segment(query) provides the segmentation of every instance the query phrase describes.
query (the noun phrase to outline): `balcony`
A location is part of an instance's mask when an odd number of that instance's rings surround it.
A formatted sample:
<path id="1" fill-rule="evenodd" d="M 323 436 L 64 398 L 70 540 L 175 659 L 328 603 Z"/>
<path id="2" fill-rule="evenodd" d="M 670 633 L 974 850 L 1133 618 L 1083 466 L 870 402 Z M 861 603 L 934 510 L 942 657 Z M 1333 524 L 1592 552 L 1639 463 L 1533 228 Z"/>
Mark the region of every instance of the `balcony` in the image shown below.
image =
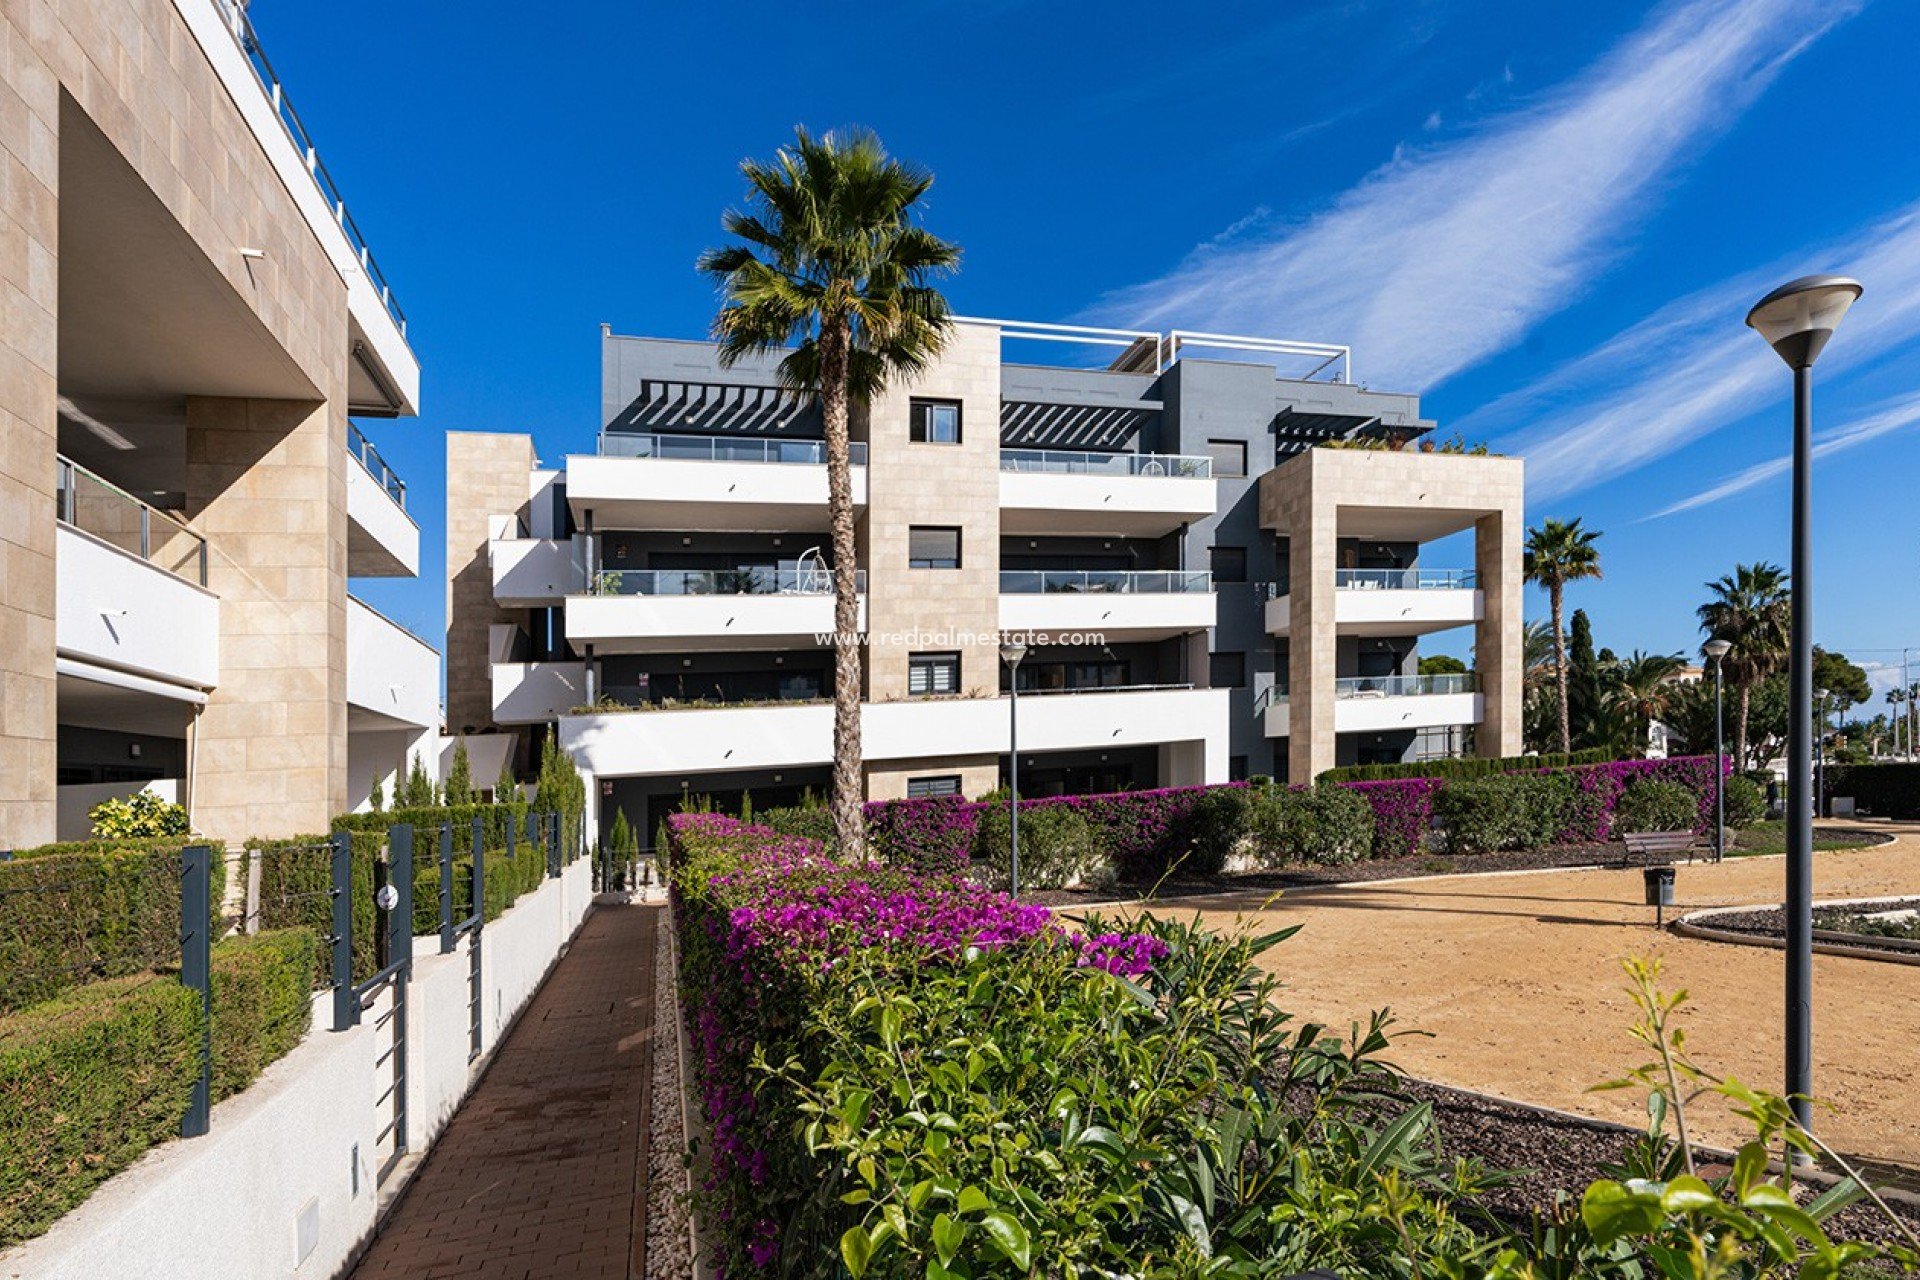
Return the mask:
<path id="1" fill-rule="evenodd" d="M 347 614 L 347 687 L 348 721 L 350 730 L 436 729 L 440 723 L 440 655 L 433 646 L 357 599 L 349 596 Z"/>
<path id="2" fill-rule="evenodd" d="M 566 714 L 586 702 L 585 662 L 518 663 L 498 662 L 492 665 L 491 673 L 494 722 L 503 725 L 546 723 Z"/>
<path id="3" fill-rule="evenodd" d="M 407 340 L 407 318 L 274 68 L 243 4 L 233 0 L 173 0 L 190 31 L 346 285 L 349 325 L 347 354 L 349 403 L 354 412 L 385 415 L 411 415 L 418 412 L 420 368 Z"/>
<path id="4" fill-rule="evenodd" d="M 581 594 L 585 589 L 585 574 L 573 539 L 496 538 L 489 542 L 489 559 L 495 599 L 503 609 L 542 608 L 558 605 L 567 596 Z"/>
<path id="5" fill-rule="evenodd" d="M 1377 732 L 1480 723 L 1484 704 L 1473 673 L 1456 674 L 1339 677 L 1333 683 L 1335 733 Z M 1259 701 L 1268 737 L 1281 737 L 1290 734 L 1288 691 L 1277 686 Z"/>
<path id="6" fill-rule="evenodd" d="M 1000 573 L 999 626 L 1004 631 L 1031 634 L 1047 642 L 1057 642 L 1061 636 L 1096 634 L 1107 642 L 1156 640 L 1213 627 L 1217 608 L 1209 571 L 1140 571 L 1010 570 Z"/>
<path id="7" fill-rule="evenodd" d="M 208 548 L 205 539 L 184 524 L 63 458 L 58 461 L 56 548 L 56 646 L 63 672 L 156 692 L 197 701 L 219 681 L 219 599 L 207 589 Z"/>
<path id="8" fill-rule="evenodd" d="M 591 644 L 597 654 L 826 647 L 834 629 L 834 600 L 830 573 L 821 568 L 752 568 L 741 570 L 604 570 L 594 577 L 591 594 L 570 596 L 566 599 L 566 634 L 575 647 Z M 865 574 L 856 575 L 857 588 L 864 596 Z M 859 626 L 864 627 L 865 606 L 862 598 Z"/>
<path id="9" fill-rule="evenodd" d="M 1472 570 L 1387 569 L 1344 569 L 1335 571 L 1335 622 L 1337 634 L 1366 637 L 1413 636 L 1477 623 L 1485 605 Z M 1266 608 L 1266 628 L 1273 635 L 1287 635 L 1291 627 L 1291 600 L 1286 582 L 1273 586 Z"/>
<path id="10" fill-rule="evenodd" d="M 1001 526 L 1003 534 L 1068 535 L 1161 536 L 1214 513 L 1215 491 L 1208 457 L 1110 452 L 1082 452 L 1046 449 L 1002 449 L 1000 467 Z"/>
<path id="11" fill-rule="evenodd" d="M 351 461 L 347 469 L 347 503 L 349 522 L 348 575 L 358 577 L 417 577 L 419 562 L 419 529 L 406 510 L 406 486 L 356 426 L 349 423 L 347 446 Z"/>
<path id="12" fill-rule="evenodd" d="M 567 496 L 578 520 L 591 512 L 594 529 L 675 529 L 693 532 L 826 532 L 828 483 L 824 441 L 794 437 L 603 432 L 597 453 L 567 458 Z M 856 508 L 866 505 L 866 445 L 850 443 L 852 499 Z"/>
<path id="13" fill-rule="evenodd" d="M 826 702 L 788 705 L 601 713 L 560 718 L 561 744 L 583 768 L 604 777 L 792 767 L 830 762 L 833 708 Z M 1204 742 L 1206 777 L 1224 781 L 1229 691 L 1174 686 L 1020 697 L 1019 739 L 1022 750 L 1036 752 Z M 1008 744 L 1009 710 L 1006 698 L 952 698 L 863 704 L 862 752 L 869 761 L 1003 753 Z"/>

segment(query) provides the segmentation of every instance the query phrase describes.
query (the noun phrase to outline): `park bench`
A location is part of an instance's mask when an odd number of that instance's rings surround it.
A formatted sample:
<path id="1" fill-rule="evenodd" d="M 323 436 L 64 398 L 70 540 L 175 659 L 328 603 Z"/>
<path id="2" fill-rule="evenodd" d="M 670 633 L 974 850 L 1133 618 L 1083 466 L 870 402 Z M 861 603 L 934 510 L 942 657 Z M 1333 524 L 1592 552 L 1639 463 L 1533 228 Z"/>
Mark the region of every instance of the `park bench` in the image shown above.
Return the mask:
<path id="1" fill-rule="evenodd" d="M 1653 865 L 1655 860 L 1670 861 L 1674 856 L 1684 852 L 1691 864 L 1697 834 L 1690 831 L 1672 831 L 1668 832 L 1627 832 L 1620 835 L 1624 849 L 1622 866 L 1630 865 L 1633 858 L 1639 857 L 1645 865 Z"/>

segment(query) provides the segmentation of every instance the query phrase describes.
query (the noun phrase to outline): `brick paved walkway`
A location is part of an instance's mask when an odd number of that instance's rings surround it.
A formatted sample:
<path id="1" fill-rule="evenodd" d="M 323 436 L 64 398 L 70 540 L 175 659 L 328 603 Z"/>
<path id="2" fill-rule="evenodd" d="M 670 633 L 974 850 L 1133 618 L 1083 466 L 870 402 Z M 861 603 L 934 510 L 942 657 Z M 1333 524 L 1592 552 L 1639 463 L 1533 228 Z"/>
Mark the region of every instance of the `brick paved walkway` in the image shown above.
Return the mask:
<path id="1" fill-rule="evenodd" d="M 645 1275 L 645 1148 L 653 1047 L 654 950 L 663 909 L 654 905 L 597 908 L 501 1048 L 484 1079 L 449 1125 L 353 1277 L 358 1280 L 623 1280 Z"/>

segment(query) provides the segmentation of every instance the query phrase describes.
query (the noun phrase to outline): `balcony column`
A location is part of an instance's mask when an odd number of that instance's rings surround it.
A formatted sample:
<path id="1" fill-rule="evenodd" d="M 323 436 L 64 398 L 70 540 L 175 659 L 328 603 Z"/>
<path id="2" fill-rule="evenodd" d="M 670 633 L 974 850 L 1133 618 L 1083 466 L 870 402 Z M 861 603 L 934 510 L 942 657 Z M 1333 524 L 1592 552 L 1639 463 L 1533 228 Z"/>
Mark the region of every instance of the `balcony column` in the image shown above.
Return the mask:
<path id="1" fill-rule="evenodd" d="M 1337 669 L 1336 594 L 1337 505 L 1323 495 L 1316 496 L 1316 486 L 1306 485 L 1294 490 L 1284 515 L 1289 541 L 1288 780 L 1293 785 L 1308 784 L 1336 763 L 1334 694 Z"/>
<path id="2" fill-rule="evenodd" d="M 188 397 L 186 499 L 189 518 L 209 542 L 209 586 L 220 598 L 220 682 L 199 717 L 196 734 L 195 825 L 208 835 L 229 840 L 324 830 L 347 805 L 346 593 L 348 524 L 344 402 Z"/>
<path id="3" fill-rule="evenodd" d="M 1482 598 L 1481 617 L 1475 628 L 1474 664 L 1483 703 L 1483 717 L 1476 731 L 1476 754 L 1493 758 L 1516 756 L 1523 752 L 1524 656 L 1522 545 L 1525 535 L 1523 511 L 1517 501 L 1478 519 L 1475 524 L 1476 583 Z"/>

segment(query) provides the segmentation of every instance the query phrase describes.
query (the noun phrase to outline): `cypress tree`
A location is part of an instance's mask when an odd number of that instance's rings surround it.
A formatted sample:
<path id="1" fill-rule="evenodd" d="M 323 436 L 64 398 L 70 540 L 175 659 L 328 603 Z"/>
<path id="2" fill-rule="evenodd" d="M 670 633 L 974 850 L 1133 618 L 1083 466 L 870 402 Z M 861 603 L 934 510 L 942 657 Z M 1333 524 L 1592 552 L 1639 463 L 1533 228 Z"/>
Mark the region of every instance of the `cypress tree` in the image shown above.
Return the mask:
<path id="1" fill-rule="evenodd" d="M 1570 735 L 1575 749 L 1593 746 L 1603 703 L 1601 667 L 1595 651 L 1590 621 L 1584 610 L 1576 610 L 1572 616 L 1570 629 L 1568 706 Z"/>
<path id="2" fill-rule="evenodd" d="M 463 738 L 457 740 L 444 786 L 444 800 L 448 806 L 472 804 L 473 799 L 470 758 Z"/>

